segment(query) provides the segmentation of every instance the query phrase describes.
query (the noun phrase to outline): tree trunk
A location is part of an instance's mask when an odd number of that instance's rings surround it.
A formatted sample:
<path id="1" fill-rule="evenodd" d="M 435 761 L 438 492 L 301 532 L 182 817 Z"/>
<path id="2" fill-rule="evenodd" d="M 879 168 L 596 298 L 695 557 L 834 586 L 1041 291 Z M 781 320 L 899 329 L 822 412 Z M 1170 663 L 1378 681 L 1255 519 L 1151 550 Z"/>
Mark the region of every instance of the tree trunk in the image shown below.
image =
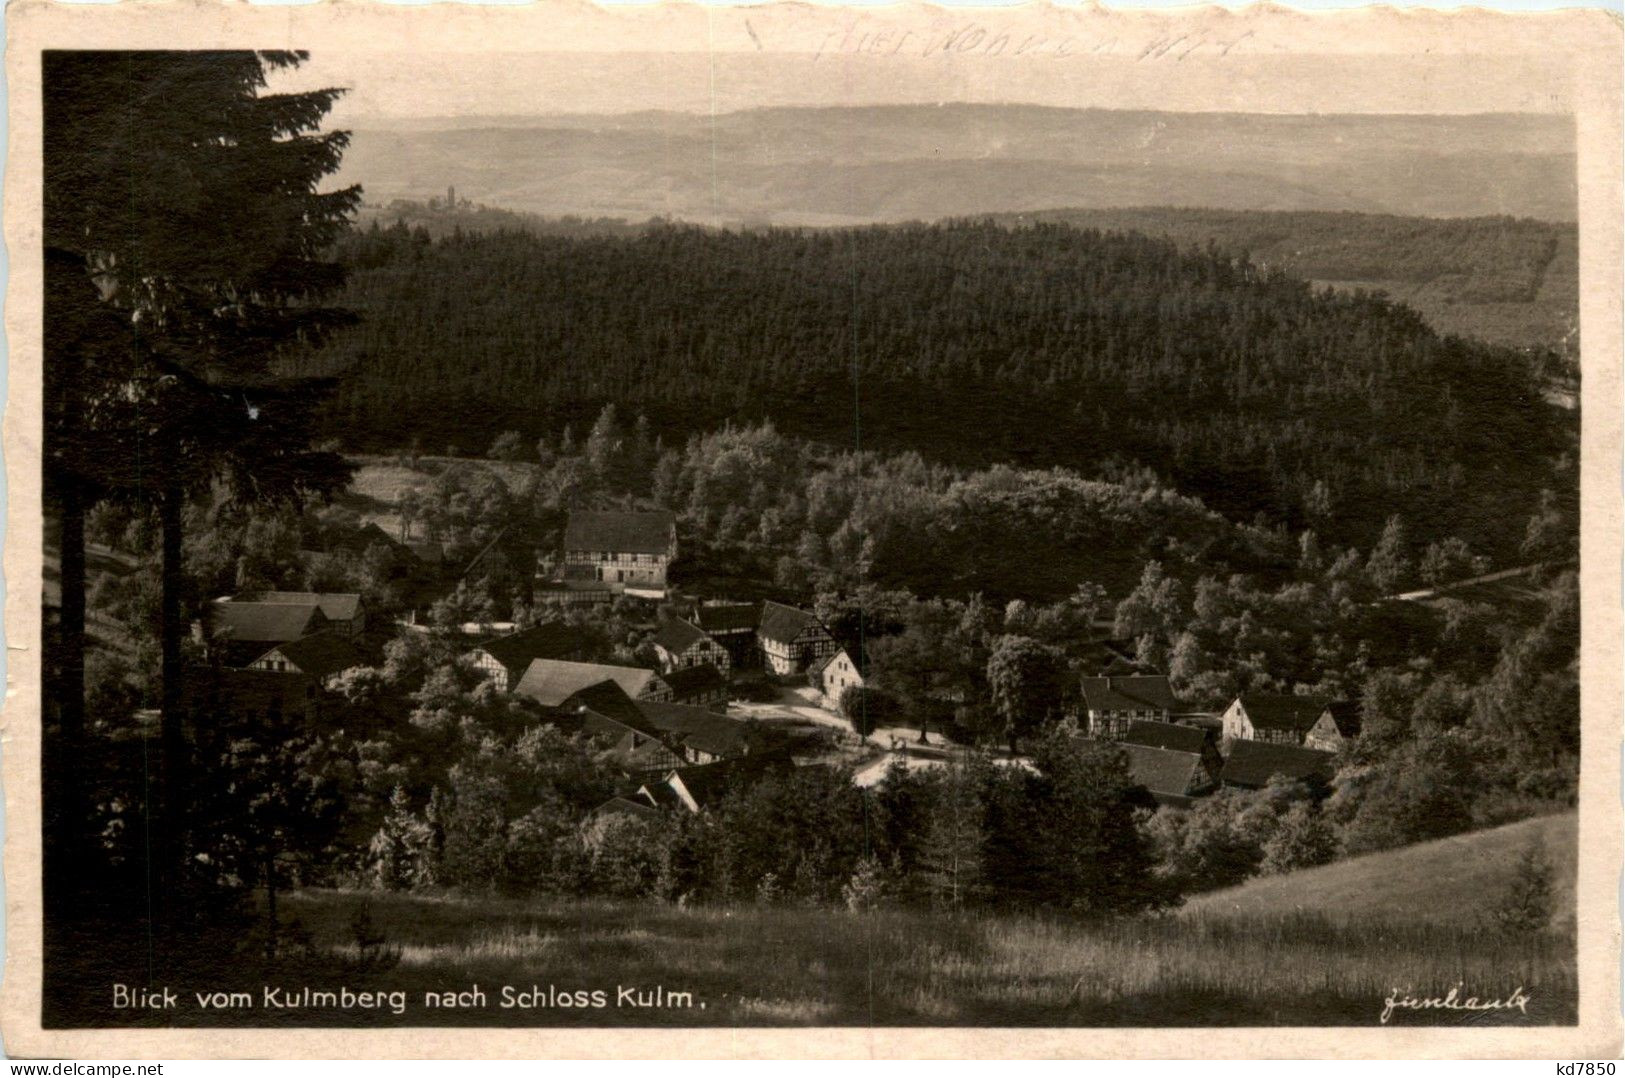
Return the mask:
<path id="1" fill-rule="evenodd" d="M 277 883 L 275 873 L 275 855 L 267 855 L 264 868 L 267 897 L 267 926 L 266 957 L 268 962 L 275 962 L 277 955 L 279 923 L 277 901 Z"/>
<path id="2" fill-rule="evenodd" d="M 160 612 L 160 699 L 161 719 L 158 829 L 152 855 L 154 861 L 155 893 L 161 908 L 173 913 L 178 889 L 183 887 L 184 827 L 183 792 L 186 788 L 181 645 L 185 627 L 182 616 L 182 594 L 184 587 L 182 544 L 182 513 L 185 498 L 177 482 L 167 478 L 159 500 L 162 557 Z"/>
<path id="3" fill-rule="evenodd" d="M 56 911 L 85 897 L 88 850 L 85 799 L 84 749 L 86 613 L 85 515 L 92 496 L 84 477 L 83 417 L 89 351 L 101 328 L 95 318 L 100 303 L 81 256 L 51 245 L 45 255 L 44 333 L 46 354 L 44 369 L 44 477 L 46 515 L 57 524 L 60 600 L 56 635 L 45 658 L 42 711 L 47 733 L 43 742 L 45 833 L 44 883 L 49 907 Z"/>
<path id="4" fill-rule="evenodd" d="M 83 790 L 86 611 L 85 507 L 83 486 L 76 475 L 62 474 L 55 477 L 57 512 L 60 529 L 60 604 L 56 654 L 51 665 L 52 681 L 48 691 L 56 706 L 57 737 L 54 744 L 46 745 L 46 759 L 50 761 L 46 791 L 51 803 L 47 816 L 49 864 L 44 883 L 50 889 L 49 907 L 60 912 L 77 907 L 86 894 L 88 828 Z"/>

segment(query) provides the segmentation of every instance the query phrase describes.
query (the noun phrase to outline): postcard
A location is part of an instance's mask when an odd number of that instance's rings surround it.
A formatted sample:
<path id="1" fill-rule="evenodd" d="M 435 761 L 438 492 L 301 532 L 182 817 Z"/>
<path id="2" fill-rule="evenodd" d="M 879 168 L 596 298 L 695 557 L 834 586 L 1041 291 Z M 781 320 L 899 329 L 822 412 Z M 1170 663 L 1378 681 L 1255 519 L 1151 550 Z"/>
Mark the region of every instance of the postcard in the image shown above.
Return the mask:
<path id="1" fill-rule="evenodd" d="M 1620 1052 L 1621 22 L 1611 13 L 1190 8 L 474 5 L 139 3 L 87 6 L 20 0 L 9 7 L 7 586 L 5 1046 L 19 1057 L 1337 1057 L 1600 1058 Z"/>

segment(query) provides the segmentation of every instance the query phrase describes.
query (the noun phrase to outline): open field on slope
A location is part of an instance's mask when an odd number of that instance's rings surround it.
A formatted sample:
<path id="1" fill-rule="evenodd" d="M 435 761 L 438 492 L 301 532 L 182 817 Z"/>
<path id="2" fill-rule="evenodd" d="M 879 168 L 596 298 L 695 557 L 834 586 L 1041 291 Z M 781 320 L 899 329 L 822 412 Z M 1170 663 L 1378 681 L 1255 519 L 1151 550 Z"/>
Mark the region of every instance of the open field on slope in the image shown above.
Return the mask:
<path id="1" fill-rule="evenodd" d="M 651 903 L 412 896 L 312 890 L 284 898 L 283 910 L 309 933 L 312 953 L 267 971 L 250 958 L 236 967 L 236 980 L 255 1005 L 223 1012 L 190 1006 L 157 1016 L 107 1011 L 103 997 L 111 982 L 139 983 L 139 956 L 106 956 L 58 1014 L 82 1024 L 157 1021 L 187 1025 L 338 1026 L 441 1025 L 646 1026 L 927 1025 L 1145 1026 L 1376 1025 L 1390 993 L 1442 996 L 1457 984 L 1485 999 L 1523 990 L 1528 1010 L 1471 1015 L 1440 1011 L 1394 1013 L 1391 1022 L 1572 1024 L 1578 1010 L 1572 914 L 1536 937 L 1504 937 L 1484 930 L 1476 912 L 1502 894 L 1511 860 L 1534 832 L 1573 838 L 1573 817 L 1554 817 L 1288 876 L 1201 899 L 1178 913 L 1097 923 L 1007 915 L 973 917 L 894 909 L 867 913 L 796 907 L 685 908 Z M 266 985 L 399 993 L 400 1015 L 389 1007 L 294 1007 L 285 993 L 264 1006 Z M 354 919 L 362 907 L 399 958 L 393 968 L 369 972 L 357 959 Z M 481 1002 L 460 1009 L 427 1005 L 428 993 L 471 992 L 478 986 Z M 213 963 L 209 989 L 226 989 Z M 1278 895 L 1274 909 L 1258 896 Z"/>
<path id="2" fill-rule="evenodd" d="M 1257 878 L 1239 886 L 1190 899 L 1181 915 L 1199 918 L 1238 918 L 1306 912 L 1337 918 L 1378 918 L 1394 922 L 1424 922 L 1443 925 L 1470 925 L 1499 900 L 1517 860 L 1533 842 L 1543 849 L 1553 869 L 1555 924 L 1559 929 L 1573 931 L 1578 818 L 1572 813 L 1534 818 L 1499 827 L 1346 860 L 1281 876 Z"/>

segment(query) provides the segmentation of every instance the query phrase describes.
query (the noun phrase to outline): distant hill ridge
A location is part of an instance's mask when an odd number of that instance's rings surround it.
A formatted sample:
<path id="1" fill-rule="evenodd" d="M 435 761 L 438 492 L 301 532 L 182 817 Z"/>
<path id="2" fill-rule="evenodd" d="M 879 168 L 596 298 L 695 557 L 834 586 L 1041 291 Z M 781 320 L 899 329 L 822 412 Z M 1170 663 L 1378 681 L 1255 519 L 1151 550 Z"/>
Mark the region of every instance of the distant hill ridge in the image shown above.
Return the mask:
<path id="1" fill-rule="evenodd" d="M 365 184 L 369 199 L 424 198 L 451 185 L 475 201 L 528 212 L 642 219 L 658 214 L 704 223 L 853 224 L 1038 210 L 1058 206 L 1093 208 L 1167 204 L 1257 210 L 1343 210 L 1433 216 L 1509 215 L 1573 221 L 1577 209 L 1572 120 L 1539 114 L 1409 115 L 1307 115 L 1125 111 L 1034 106 L 957 104 L 753 109 L 713 116 L 681 113 L 463 118 L 357 124 L 342 176 Z"/>

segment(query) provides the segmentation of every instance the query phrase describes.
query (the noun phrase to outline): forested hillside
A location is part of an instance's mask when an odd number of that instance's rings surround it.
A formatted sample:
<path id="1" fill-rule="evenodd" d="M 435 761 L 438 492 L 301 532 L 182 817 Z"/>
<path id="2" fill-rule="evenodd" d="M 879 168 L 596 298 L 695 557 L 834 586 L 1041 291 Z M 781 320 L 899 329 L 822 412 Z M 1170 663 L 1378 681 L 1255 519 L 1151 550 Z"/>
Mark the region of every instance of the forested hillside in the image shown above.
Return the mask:
<path id="1" fill-rule="evenodd" d="M 1149 206 L 1117 209 L 1066 208 L 991 215 L 989 219 L 1016 227 L 1044 221 L 1112 232 L 1137 232 L 1188 247 L 1213 245 L 1265 267 L 1278 267 L 1297 277 L 1345 291 L 1379 291 L 1415 310 L 1437 331 L 1507 346 L 1555 352 L 1545 371 L 1553 399 L 1575 398 L 1578 390 L 1578 234 L 1572 223 L 1509 217 L 1438 218 L 1349 212 L 1253 211 Z M 361 208 L 358 223 L 423 228 L 433 239 L 463 233 L 518 231 L 544 236 L 633 235 L 667 223 L 658 218 L 551 216 L 435 197 L 424 201 L 400 199 Z"/>
<path id="2" fill-rule="evenodd" d="M 1137 463 L 1233 518 L 1265 518 L 1368 547 L 1390 514 L 1404 514 L 1422 541 L 1454 533 L 1484 552 L 1507 553 L 1521 539 L 1504 522 L 1525 518 L 1554 480 L 1551 460 L 1572 444 L 1572 420 L 1543 403 L 1526 356 L 1437 335 L 1412 311 L 1368 295 L 1327 292 L 1214 250 L 1183 250 L 1167 241 L 1045 224 L 1024 228 L 962 223 L 821 231 L 724 232 L 669 226 L 630 236 L 454 235 L 438 241 L 402 228 L 356 233 L 342 247 L 353 274 L 345 300 L 364 321 L 304 369 L 347 373 L 327 426 L 351 448 L 485 449 L 468 431 L 512 428 L 530 436 L 587 423 L 605 401 L 644 414 L 668 440 L 737 418 L 772 417 L 782 429 L 839 444 L 911 449 L 947 464 L 1065 465 L 1088 473 Z"/>
<path id="3" fill-rule="evenodd" d="M 1436 330 L 1519 347 L 1557 348 L 1578 359 L 1577 227 L 1573 224 L 1502 216 L 1443 219 L 1340 212 L 1259 212 L 1151 207 L 1127 209 L 1057 209 L 996 217 L 1010 223 L 1052 222 L 1108 231 L 1135 231 L 1187 246 L 1213 244 L 1267 266 L 1280 267 L 1295 276 L 1345 289 L 1381 290 L 1419 311 Z"/>

